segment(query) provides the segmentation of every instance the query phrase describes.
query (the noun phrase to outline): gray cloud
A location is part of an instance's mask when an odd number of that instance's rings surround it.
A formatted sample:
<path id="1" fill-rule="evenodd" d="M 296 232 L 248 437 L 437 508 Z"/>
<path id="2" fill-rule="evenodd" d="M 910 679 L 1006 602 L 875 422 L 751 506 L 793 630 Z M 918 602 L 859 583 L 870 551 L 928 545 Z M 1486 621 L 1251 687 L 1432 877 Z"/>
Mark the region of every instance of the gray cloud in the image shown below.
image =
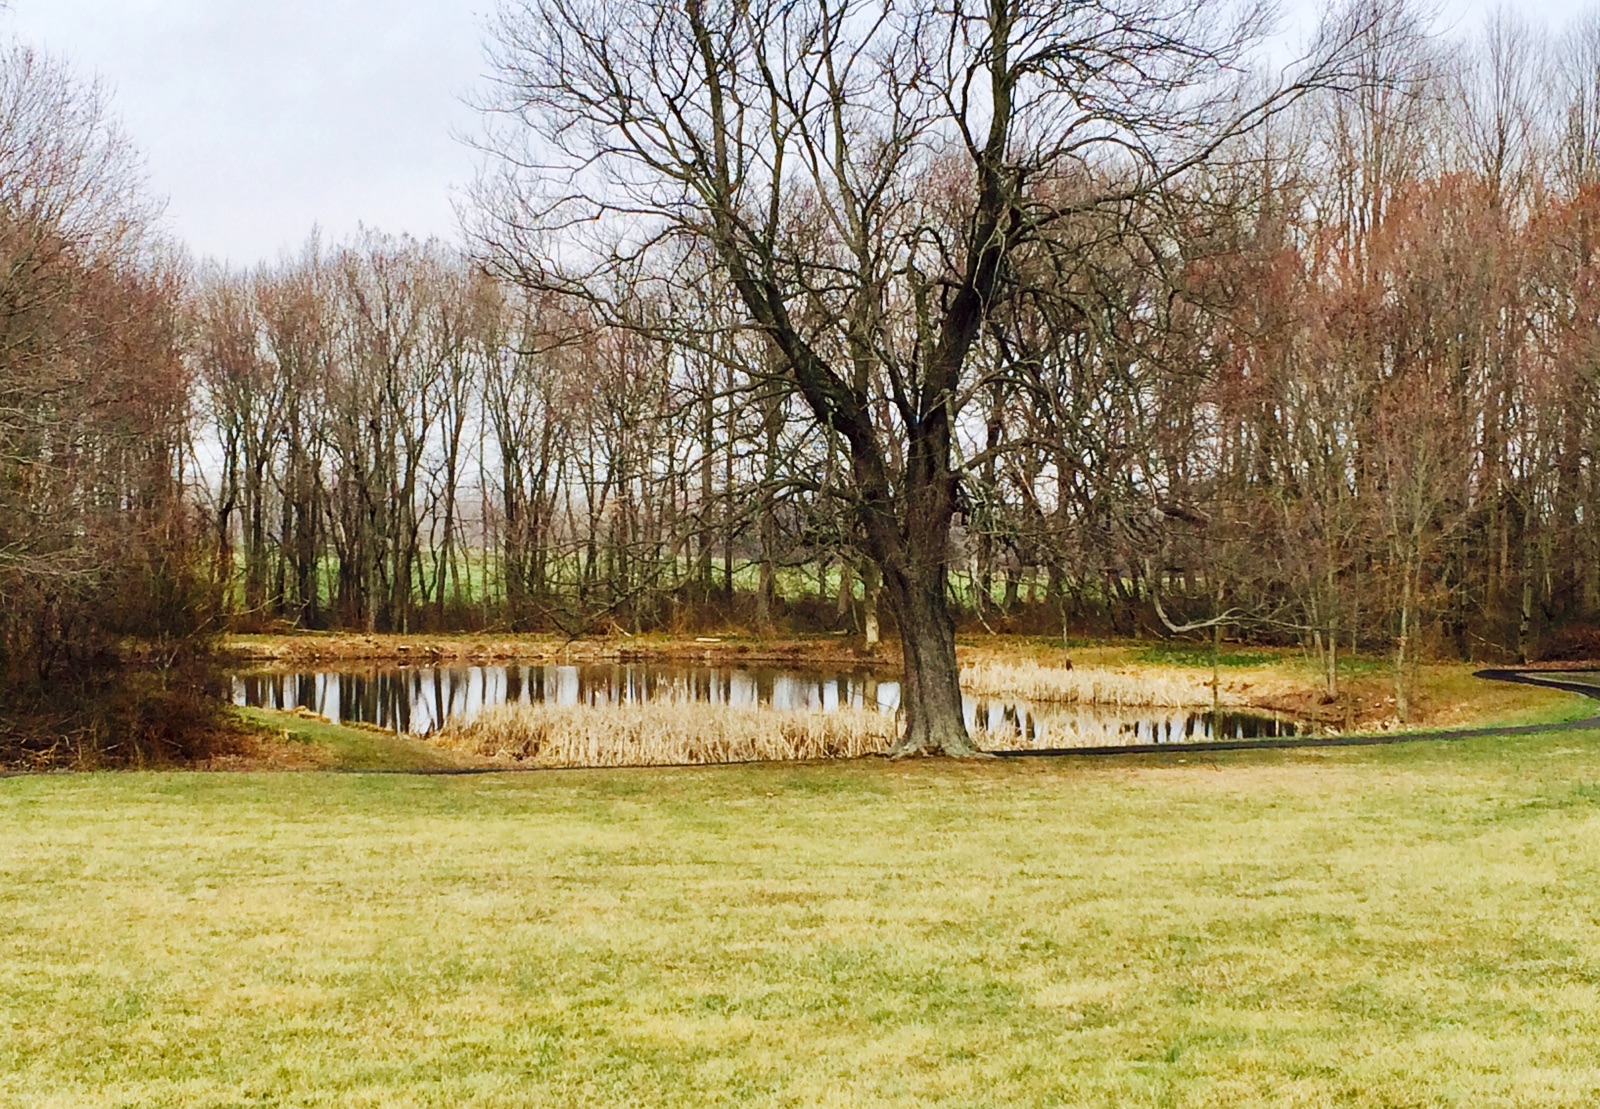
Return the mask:
<path id="1" fill-rule="evenodd" d="M 363 224 L 420 235 L 456 235 L 451 189 L 470 182 L 476 157 L 451 134 L 476 131 L 477 120 L 460 99 L 476 88 L 483 66 L 480 44 L 484 19 L 494 0 L 16 0 L 0 20 L 26 40 L 71 58 L 82 71 L 97 73 L 113 87 L 117 110 L 147 157 L 153 189 L 169 198 L 169 224 L 198 253 L 246 263 L 298 246 L 316 223 L 336 238 Z M 1514 9 L 1534 19 L 1558 20 L 1567 14 L 1565 0 L 1518 0 Z M 1495 0 L 1455 0 L 1445 3 L 1445 16 L 1470 25 Z M 1323 0 L 1287 0 L 1288 22 L 1305 26 L 1329 5 Z"/>
<path id="2" fill-rule="evenodd" d="M 12 14 L 0 19 L 25 40 L 70 58 L 81 72 L 98 74 L 113 88 L 115 105 L 133 139 L 146 152 L 153 189 L 169 198 L 168 223 L 197 252 L 247 263 L 299 244 L 316 223 L 337 237 L 361 223 L 420 234 L 455 235 L 450 189 L 470 182 L 475 156 L 451 135 L 476 128 L 475 115 L 459 101 L 474 88 L 482 68 L 480 44 L 486 3 L 473 5 L 441 0 L 284 0 L 268 4 L 231 0 L 14 0 Z"/>

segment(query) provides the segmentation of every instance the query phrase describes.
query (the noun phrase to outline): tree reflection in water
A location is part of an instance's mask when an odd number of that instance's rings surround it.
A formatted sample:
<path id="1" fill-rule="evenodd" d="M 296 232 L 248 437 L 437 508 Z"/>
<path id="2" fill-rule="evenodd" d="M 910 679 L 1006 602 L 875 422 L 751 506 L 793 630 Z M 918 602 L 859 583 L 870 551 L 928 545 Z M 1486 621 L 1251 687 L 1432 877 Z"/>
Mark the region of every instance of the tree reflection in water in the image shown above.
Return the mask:
<path id="1" fill-rule="evenodd" d="M 235 704 L 282 709 L 305 708 L 340 722 L 361 722 L 417 734 L 428 734 L 447 720 L 469 720 L 489 707 L 512 702 L 603 706 L 665 699 L 742 706 L 763 706 L 782 711 L 829 711 L 845 706 L 898 710 L 900 683 L 868 672 L 620 663 L 581 665 L 501 665 L 445 667 L 379 667 L 302 672 L 245 672 L 232 678 Z M 1137 743 L 1179 743 L 1295 735 L 1298 729 L 1292 720 L 1240 712 L 1210 713 L 1181 709 L 1031 704 L 1020 699 L 966 698 L 967 725 L 991 736 L 990 746 L 1035 747 Z"/>

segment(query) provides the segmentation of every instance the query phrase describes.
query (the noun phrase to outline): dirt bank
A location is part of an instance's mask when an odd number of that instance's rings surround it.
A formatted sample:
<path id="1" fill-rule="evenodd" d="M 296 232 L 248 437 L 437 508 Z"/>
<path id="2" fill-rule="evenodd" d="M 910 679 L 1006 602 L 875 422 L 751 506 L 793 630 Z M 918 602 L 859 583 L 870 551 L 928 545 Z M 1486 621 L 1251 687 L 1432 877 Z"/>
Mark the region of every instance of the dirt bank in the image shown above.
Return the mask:
<path id="1" fill-rule="evenodd" d="M 899 649 L 881 644 L 869 649 L 853 639 L 833 635 L 792 638 L 702 637 L 691 638 L 650 635 L 571 640 L 539 635 L 445 635 L 341 634 L 247 635 L 228 637 L 223 649 L 238 662 L 270 665 L 335 664 L 342 662 L 562 662 L 680 660 L 735 663 L 759 662 L 884 667 L 898 666 Z"/>

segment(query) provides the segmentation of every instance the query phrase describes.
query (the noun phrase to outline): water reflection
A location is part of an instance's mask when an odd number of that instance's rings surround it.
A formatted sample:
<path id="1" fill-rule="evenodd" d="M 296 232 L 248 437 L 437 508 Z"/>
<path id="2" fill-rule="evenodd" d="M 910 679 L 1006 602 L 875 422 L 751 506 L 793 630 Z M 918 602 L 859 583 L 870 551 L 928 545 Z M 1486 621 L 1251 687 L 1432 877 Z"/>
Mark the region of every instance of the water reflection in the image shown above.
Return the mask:
<path id="1" fill-rule="evenodd" d="M 603 706 L 665 699 L 790 710 L 834 711 L 843 705 L 894 713 L 899 707 L 900 683 L 868 672 L 807 671 L 790 669 L 617 663 L 578 665 L 504 665 L 444 667 L 381 667 L 296 673 L 272 672 L 243 673 L 232 678 L 235 704 L 284 709 L 305 708 L 340 722 L 363 722 L 425 735 L 450 720 L 468 721 L 489 707 L 513 702 Z M 987 745 L 995 749 L 1195 742 L 1295 735 L 1296 723 L 1275 717 L 1233 712 L 1213 714 L 1182 709 L 1121 709 L 1112 707 L 1037 705 L 1018 699 L 968 697 L 965 706 L 968 726 L 989 732 Z"/>
<path id="2" fill-rule="evenodd" d="M 1103 706 L 1033 705 L 1018 701 L 965 699 L 968 728 L 980 727 L 989 734 L 984 745 L 992 750 L 1092 746 L 1117 746 L 1288 737 L 1296 735 L 1300 729 L 1294 721 L 1275 716 L 1233 711 L 1213 713 L 1180 708 L 1142 708 Z"/>
<path id="3" fill-rule="evenodd" d="M 668 699 L 740 706 L 766 706 L 781 710 L 834 710 L 844 705 L 894 711 L 899 703 L 899 683 L 867 673 L 814 673 L 774 669 L 658 666 L 641 664 L 549 665 L 380 668 L 299 673 L 249 672 L 232 678 L 235 704 L 276 708 L 306 708 L 337 721 L 358 721 L 425 735 L 447 720 L 470 720 L 486 708 L 513 702 L 600 706 Z"/>

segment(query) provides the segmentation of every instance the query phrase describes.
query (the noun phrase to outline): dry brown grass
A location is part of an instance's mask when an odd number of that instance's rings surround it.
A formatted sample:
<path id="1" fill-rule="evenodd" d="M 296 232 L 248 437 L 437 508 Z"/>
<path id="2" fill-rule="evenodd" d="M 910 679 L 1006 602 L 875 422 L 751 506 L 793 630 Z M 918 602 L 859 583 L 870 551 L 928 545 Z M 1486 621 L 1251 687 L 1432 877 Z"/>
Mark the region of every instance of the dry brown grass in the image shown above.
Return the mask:
<path id="1" fill-rule="evenodd" d="M 854 758 L 888 752 L 898 735 L 895 715 L 857 707 L 828 712 L 791 712 L 764 708 L 681 702 L 655 702 L 614 706 L 515 704 L 490 710 L 469 723 L 449 725 L 427 738 L 444 748 L 476 757 L 543 767 L 601 767 L 702 764 Z"/>
<path id="2" fill-rule="evenodd" d="M 1029 660 L 1015 662 L 988 660 L 966 665 L 961 672 L 962 689 L 977 696 L 1015 696 L 1032 702 L 1140 707 L 1189 707 L 1208 706 L 1213 702 L 1209 676 L 1203 672 L 1161 665 L 1146 665 L 1125 669 L 1066 669 Z M 1232 707 L 1252 704 L 1251 696 L 1223 681 L 1219 693 L 1220 704 Z"/>
<path id="3" fill-rule="evenodd" d="M 897 715 L 858 707 L 826 712 L 796 712 L 763 707 L 733 707 L 684 701 L 615 706 L 516 704 L 492 709 L 470 723 L 451 724 L 426 739 L 458 755 L 498 762 L 552 768 L 714 764 L 756 761 L 826 760 L 888 754 L 898 736 L 900 721 Z M 1087 704 L 1050 706 L 1033 714 L 1037 734 L 1025 738 L 1014 718 L 1003 721 L 990 731 L 981 720 L 970 733 L 979 750 L 994 752 L 1039 747 L 1097 746 L 1143 742 L 1141 735 L 1109 725 L 1104 706 Z M 1181 728 L 1181 708 L 1174 719 Z"/>
<path id="4" fill-rule="evenodd" d="M 658 702 L 617 706 L 517 704 L 493 708 L 471 722 L 450 724 L 426 740 L 459 756 L 498 763 L 553 768 L 687 765 L 749 762 L 845 759 L 888 754 L 899 736 L 900 720 L 896 714 L 861 708 L 806 712 L 688 702 Z M 1039 746 L 1068 747 L 1142 742 L 1140 735 L 1109 726 L 1101 705 L 1059 705 L 1034 715 L 1038 735 L 1025 739 L 1014 720 L 1007 720 L 991 731 L 980 721 L 970 733 L 979 750 L 999 752 Z"/>

